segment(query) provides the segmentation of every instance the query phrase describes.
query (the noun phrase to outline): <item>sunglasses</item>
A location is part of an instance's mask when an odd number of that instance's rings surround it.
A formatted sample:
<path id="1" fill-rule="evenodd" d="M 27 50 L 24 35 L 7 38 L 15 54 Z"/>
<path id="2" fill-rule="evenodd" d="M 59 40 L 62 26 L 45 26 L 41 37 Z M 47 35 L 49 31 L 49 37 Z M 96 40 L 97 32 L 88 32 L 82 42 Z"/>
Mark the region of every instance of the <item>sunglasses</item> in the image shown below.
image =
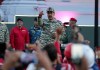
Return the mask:
<path id="1" fill-rule="evenodd" d="M 50 13 L 55 13 L 52 11 L 47 11 L 48 15 Z"/>

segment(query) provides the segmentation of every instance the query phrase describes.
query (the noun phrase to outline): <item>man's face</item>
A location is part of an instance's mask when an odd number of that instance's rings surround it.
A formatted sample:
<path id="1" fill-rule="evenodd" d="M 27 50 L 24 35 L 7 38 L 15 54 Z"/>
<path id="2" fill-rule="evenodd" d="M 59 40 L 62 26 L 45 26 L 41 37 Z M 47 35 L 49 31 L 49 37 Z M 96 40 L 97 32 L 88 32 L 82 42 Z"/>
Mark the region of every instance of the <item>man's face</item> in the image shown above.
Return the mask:
<path id="1" fill-rule="evenodd" d="M 51 11 L 48 11 L 47 14 L 49 20 L 52 20 L 54 17 L 55 13 Z"/>
<path id="2" fill-rule="evenodd" d="M 34 22 L 34 26 L 37 27 L 39 27 L 38 22 Z"/>
<path id="3" fill-rule="evenodd" d="M 17 20 L 17 25 L 19 26 L 23 26 L 23 21 L 19 20 L 18 22 Z"/>
<path id="4" fill-rule="evenodd" d="M 72 26 L 76 25 L 76 21 L 71 21 L 69 22 L 70 26 Z"/>

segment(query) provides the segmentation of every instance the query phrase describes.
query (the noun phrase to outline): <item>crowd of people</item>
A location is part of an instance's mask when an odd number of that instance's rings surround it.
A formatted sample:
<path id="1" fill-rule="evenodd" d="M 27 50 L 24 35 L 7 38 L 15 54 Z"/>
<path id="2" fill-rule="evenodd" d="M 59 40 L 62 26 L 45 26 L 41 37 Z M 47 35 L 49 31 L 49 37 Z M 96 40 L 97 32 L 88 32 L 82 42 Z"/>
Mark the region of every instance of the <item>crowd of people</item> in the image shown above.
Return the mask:
<path id="1" fill-rule="evenodd" d="M 63 23 L 55 18 L 55 11 L 53 8 L 49 7 L 47 10 L 47 19 L 42 19 L 43 13 L 44 15 L 43 11 L 40 12 L 38 17 L 38 21 L 34 21 L 34 25 L 28 30 L 25 26 L 24 28 L 24 23 L 22 19 L 20 18 L 19 17 L 16 21 L 16 26 L 11 29 L 10 34 L 8 30 L 8 29 L 6 25 L 0 23 L 0 70 L 100 70 L 98 66 L 95 58 L 95 54 L 93 50 L 89 45 L 90 41 L 84 39 L 84 37 L 81 33 L 79 28 L 77 24 L 76 25 L 77 21 L 75 18 L 71 18 L 68 22 Z M 62 53 L 61 49 L 61 44 L 66 44 L 64 49 Z"/>

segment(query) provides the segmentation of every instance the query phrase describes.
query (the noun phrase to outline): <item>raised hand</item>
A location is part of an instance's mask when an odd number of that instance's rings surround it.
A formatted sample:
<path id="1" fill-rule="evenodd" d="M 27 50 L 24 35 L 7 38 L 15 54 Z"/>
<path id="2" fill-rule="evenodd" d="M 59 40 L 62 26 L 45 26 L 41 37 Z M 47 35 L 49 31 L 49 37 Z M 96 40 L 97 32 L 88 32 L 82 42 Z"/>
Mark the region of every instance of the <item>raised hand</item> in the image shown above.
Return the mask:
<path id="1" fill-rule="evenodd" d="M 60 35 L 61 35 L 63 31 L 63 27 L 58 27 L 56 30 L 57 34 Z"/>
<path id="2" fill-rule="evenodd" d="M 39 18 L 43 17 L 41 16 L 45 14 L 43 12 L 42 10 L 39 14 Z"/>

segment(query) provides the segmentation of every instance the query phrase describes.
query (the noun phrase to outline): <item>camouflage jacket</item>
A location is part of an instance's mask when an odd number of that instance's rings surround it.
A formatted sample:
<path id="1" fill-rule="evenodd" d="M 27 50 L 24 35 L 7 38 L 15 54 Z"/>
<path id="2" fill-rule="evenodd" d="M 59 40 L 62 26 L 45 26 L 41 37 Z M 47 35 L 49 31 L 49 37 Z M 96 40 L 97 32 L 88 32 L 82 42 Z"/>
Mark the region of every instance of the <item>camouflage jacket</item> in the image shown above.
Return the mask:
<path id="1" fill-rule="evenodd" d="M 80 31 L 79 27 L 76 25 L 75 25 L 73 29 L 71 26 L 69 26 L 65 28 L 65 32 L 64 35 L 65 33 L 64 37 L 60 38 L 63 40 L 60 40 L 64 43 L 63 44 L 71 43 L 69 42 L 74 42 L 74 38 L 75 34 L 76 33 Z"/>
<path id="2" fill-rule="evenodd" d="M 65 44 L 69 43 L 73 41 L 73 29 L 69 26 L 65 28 L 64 38 L 63 36 L 61 39 L 62 43 Z"/>
<path id="3" fill-rule="evenodd" d="M 3 42 L 8 43 L 9 41 L 9 32 L 7 26 L 5 24 L 1 24 L 0 22 L 0 42 Z"/>
<path id="4" fill-rule="evenodd" d="M 38 24 L 42 25 L 43 30 L 42 31 L 41 38 L 40 36 L 40 41 L 42 45 L 43 46 L 44 46 L 49 43 L 53 43 L 54 42 L 54 38 L 52 38 L 53 34 L 55 31 L 57 27 L 61 26 L 62 22 L 61 24 L 61 21 L 55 19 L 51 21 L 48 20 L 50 19 L 44 19 L 38 22 L 40 23 Z"/>

